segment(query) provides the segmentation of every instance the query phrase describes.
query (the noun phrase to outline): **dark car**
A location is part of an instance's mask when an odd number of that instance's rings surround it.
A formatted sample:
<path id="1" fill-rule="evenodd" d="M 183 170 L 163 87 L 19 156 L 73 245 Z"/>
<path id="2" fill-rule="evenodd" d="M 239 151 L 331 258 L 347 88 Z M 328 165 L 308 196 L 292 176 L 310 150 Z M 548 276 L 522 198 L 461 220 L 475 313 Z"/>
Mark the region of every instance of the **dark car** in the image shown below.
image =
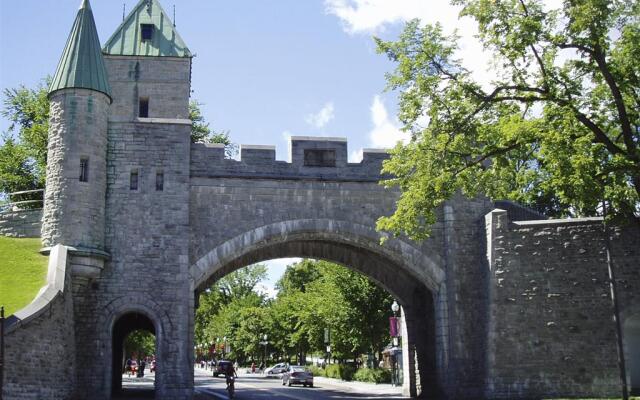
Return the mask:
<path id="1" fill-rule="evenodd" d="M 213 375 L 214 377 L 218 377 L 220 375 L 226 375 L 226 372 L 227 368 L 233 363 L 230 361 L 225 360 L 221 360 L 219 361 L 218 361 L 213 371 Z"/>
<path id="2" fill-rule="evenodd" d="M 313 375 L 308 369 L 303 366 L 294 365 L 289 367 L 282 373 L 282 385 L 286 385 L 290 386 L 293 384 L 301 384 L 305 387 L 313 387 Z"/>

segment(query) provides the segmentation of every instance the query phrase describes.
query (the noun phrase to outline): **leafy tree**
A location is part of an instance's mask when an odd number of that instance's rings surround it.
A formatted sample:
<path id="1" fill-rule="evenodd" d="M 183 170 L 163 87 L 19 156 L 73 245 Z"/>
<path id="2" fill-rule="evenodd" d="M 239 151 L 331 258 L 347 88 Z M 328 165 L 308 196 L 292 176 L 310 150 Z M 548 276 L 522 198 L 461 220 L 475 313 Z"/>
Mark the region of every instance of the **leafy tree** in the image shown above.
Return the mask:
<path id="1" fill-rule="evenodd" d="M 331 338 L 332 354 L 339 359 L 355 358 L 363 353 L 379 351 L 388 341 L 387 325 L 390 314 L 391 296 L 364 276 L 339 265 L 324 261 L 305 260 L 288 267 L 277 286 L 282 288 L 272 306 L 276 313 L 279 327 L 283 341 L 282 349 L 287 353 L 296 353 L 300 361 L 305 359 L 304 355 L 310 351 L 325 352 L 324 333 L 325 328 L 331 329 Z"/>
<path id="2" fill-rule="evenodd" d="M 276 284 L 276 288 L 285 292 L 296 291 L 305 292 L 307 285 L 321 277 L 321 273 L 316 262 L 313 260 L 305 259 L 297 263 L 287 266 L 285 272 L 280 280 Z"/>
<path id="3" fill-rule="evenodd" d="M 145 330 L 135 330 L 128 335 L 125 339 L 124 345 L 125 357 L 141 357 L 153 355 L 155 354 L 155 336 L 151 333 Z"/>
<path id="4" fill-rule="evenodd" d="M 457 37 L 444 35 L 439 25 L 421 26 L 417 20 L 407 24 L 398 41 L 388 42 L 376 38 L 378 49 L 398 65 L 387 77 L 389 89 L 400 90 L 399 118 L 412 137 L 408 144 L 397 146 L 382 169 L 393 177 L 383 182 L 387 187 L 399 187 L 402 193 L 393 215 L 379 218 L 378 228 L 420 239 L 428 236 L 429 226 L 435 222 L 435 209 L 459 190 L 471 197 L 482 191 L 492 198 L 508 198 L 534 206 L 541 205 L 553 216 L 586 216 L 598 214 L 601 199 L 606 198 L 612 213 L 622 219 L 640 221 L 640 77 L 640 3 L 631 1 L 566 0 L 560 9 L 546 10 L 541 0 L 453 0 L 454 4 L 463 6 L 462 15 L 470 17 L 478 23 L 480 42 L 493 54 L 495 78 L 488 89 L 475 80 L 455 56 Z"/>
<path id="5" fill-rule="evenodd" d="M 245 342 L 247 336 L 243 332 L 240 337 L 238 333 L 244 317 L 242 313 L 247 309 L 261 307 L 265 302 L 264 297 L 255 292 L 256 285 L 266 278 L 266 266 L 262 264 L 256 264 L 237 270 L 225 276 L 212 285 L 199 296 L 199 306 L 196 311 L 195 320 L 195 334 L 196 344 L 204 344 L 215 343 L 217 338 L 219 343 L 221 338 L 227 337 L 237 358 L 242 360 L 252 353 L 246 353 L 246 349 L 251 349 L 252 343 Z"/>
<path id="6" fill-rule="evenodd" d="M 29 156 L 28 150 L 23 146 L 19 144 L 12 138 L 8 137 L 0 148 L 0 192 L 5 193 L 9 193 L 19 191 L 36 189 L 40 187 L 40 183 L 38 178 L 34 173 L 34 166 Z"/>
<path id="7" fill-rule="evenodd" d="M 5 133 L 4 142 L 0 147 L 0 191 L 6 193 L 43 188 L 46 174 L 47 140 L 49 112 L 49 102 L 47 96 L 47 82 L 43 81 L 34 90 L 23 86 L 11 89 L 3 89 L 3 107 L 0 114 L 10 120 L 9 132 Z"/>
<path id="8" fill-rule="evenodd" d="M 229 137 L 229 131 L 216 131 L 211 129 L 208 122 L 206 122 L 200 108 L 202 104 L 196 100 L 191 100 L 189 103 L 189 117 L 192 121 L 191 140 L 194 143 L 216 143 L 225 145 L 225 153 L 226 157 L 230 158 L 238 154 L 238 148 L 237 144 L 232 143 Z"/>

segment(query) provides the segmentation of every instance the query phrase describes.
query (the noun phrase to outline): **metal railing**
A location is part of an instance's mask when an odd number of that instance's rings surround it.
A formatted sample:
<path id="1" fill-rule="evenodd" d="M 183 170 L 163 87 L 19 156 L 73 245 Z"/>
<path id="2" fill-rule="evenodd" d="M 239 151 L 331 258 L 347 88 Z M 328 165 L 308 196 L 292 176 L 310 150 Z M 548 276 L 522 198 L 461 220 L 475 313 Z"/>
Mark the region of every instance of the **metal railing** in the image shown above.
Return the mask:
<path id="1" fill-rule="evenodd" d="M 15 192 L 7 194 L 8 202 L 0 205 L 0 212 L 25 210 L 34 209 L 40 209 L 43 207 L 44 197 L 44 189 L 34 189 L 36 190 L 31 190 Z"/>

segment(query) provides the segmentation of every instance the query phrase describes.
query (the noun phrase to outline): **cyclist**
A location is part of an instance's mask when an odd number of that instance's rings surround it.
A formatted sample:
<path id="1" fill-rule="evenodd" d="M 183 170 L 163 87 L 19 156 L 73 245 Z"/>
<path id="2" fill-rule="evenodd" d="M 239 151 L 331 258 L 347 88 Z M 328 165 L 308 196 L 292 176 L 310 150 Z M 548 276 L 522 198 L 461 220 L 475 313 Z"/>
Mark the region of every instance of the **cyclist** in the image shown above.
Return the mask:
<path id="1" fill-rule="evenodd" d="M 237 375 L 236 371 L 232 363 L 228 363 L 225 373 L 226 378 L 227 390 L 229 394 L 229 397 L 232 398 L 234 394 L 235 389 L 234 384 L 234 378 L 238 376 Z"/>

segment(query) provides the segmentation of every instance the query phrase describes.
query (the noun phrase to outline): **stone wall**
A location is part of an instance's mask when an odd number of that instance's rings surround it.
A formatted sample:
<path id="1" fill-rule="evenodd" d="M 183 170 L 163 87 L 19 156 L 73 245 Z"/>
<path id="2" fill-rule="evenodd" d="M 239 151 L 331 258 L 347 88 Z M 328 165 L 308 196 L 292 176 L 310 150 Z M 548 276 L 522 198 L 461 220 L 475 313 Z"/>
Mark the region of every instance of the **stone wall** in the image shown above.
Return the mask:
<path id="1" fill-rule="evenodd" d="M 46 285 L 41 290 L 36 298 L 32 303 L 8 317 L 5 323 L 5 368 L 2 398 L 8 400 L 39 400 L 43 399 L 62 400 L 73 398 L 76 379 L 73 307 L 69 270 L 67 266 L 66 248 L 58 246 L 51 251 Z"/>
<path id="2" fill-rule="evenodd" d="M 0 213 L 0 236 L 6 236 L 24 238 L 31 238 L 40 237 L 42 209 L 33 209 L 31 210 L 7 210 Z"/>
<path id="3" fill-rule="evenodd" d="M 616 345 L 616 334 L 609 288 L 604 236 L 601 219 L 590 219 L 511 222 L 503 210 L 495 210 L 486 216 L 489 267 L 490 319 L 488 337 L 486 396 L 492 398 L 577 397 L 612 397 L 619 394 L 620 384 Z M 613 259 L 618 276 L 619 296 L 623 310 L 637 303 L 640 283 L 638 272 L 640 242 L 638 232 L 631 229 L 617 231 L 613 238 Z"/>
<path id="4" fill-rule="evenodd" d="M 192 387 L 192 343 L 193 294 L 188 276 L 189 200 L 189 140 L 190 124 L 186 123 L 110 123 L 107 159 L 107 183 L 105 249 L 111 254 L 99 278 L 76 289 L 75 315 L 77 322 L 78 363 L 82 365 L 99 364 L 103 369 L 79 369 L 79 385 L 82 398 L 108 399 L 110 395 L 112 355 L 111 329 L 118 318 L 129 312 L 138 312 L 148 317 L 156 327 L 159 363 L 156 384 L 158 398 L 189 399 Z M 138 172 L 138 188 L 131 190 L 130 177 L 133 170 Z M 164 183 L 161 191 L 156 186 L 156 175 L 160 170 L 163 174 Z"/>
<path id="5" fill-rule="evenodd" d="M 110 122 L 132 122 L 138 118 L 139 99 L 143 97 L 148 99 L 149 111 L 149 118 L 189 119 L 188 107 L 190 92 L 191 58 L 124 56 L 104 55 L 105 65 L 107 69 L 113 100 L 110 111 Z"/>

